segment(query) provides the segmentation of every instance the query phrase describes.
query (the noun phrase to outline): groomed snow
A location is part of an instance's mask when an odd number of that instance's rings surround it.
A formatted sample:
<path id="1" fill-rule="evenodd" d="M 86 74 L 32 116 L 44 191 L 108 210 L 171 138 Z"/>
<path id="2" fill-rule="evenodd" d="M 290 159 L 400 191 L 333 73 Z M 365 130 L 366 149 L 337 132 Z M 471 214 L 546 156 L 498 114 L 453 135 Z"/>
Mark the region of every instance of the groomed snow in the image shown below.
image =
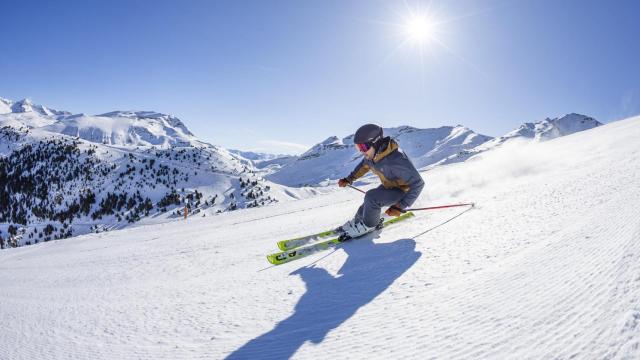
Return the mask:
<path id="1" fill-rule="evenodd" d="M 346 188 L 312 198 L 185 221 L 145 226 L 0 251 L 0 359 L 280 359 L 292 357 L 296 359 L 527 359 L 531 358 L 640 359 L 640 157 L 640 116 L 542 143 L 511 142 L 461 163 L 440 167 L 423 173 L 427 186 L 417 206 L 476 201 L 476 210 L 453 209 L 422 213 L 412 221 L 346 244 L 341 248 L 277 267 L 269 267 L 264 255 L 276 250 L 275 241 L 340 225 L 355 211 L 362 196 Z"/>

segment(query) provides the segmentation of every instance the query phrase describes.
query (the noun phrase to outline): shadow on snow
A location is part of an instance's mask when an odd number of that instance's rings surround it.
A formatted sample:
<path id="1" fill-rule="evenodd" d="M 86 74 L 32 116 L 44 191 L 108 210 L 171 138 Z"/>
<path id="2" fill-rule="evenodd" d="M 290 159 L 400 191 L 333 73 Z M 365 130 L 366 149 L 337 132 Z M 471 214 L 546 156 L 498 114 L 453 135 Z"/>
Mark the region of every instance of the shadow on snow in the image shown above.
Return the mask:
<path id="1" fill-rule="evenodd" d="M 422 254 L 415 250 L 416 242 L 412 239 L 404 239 L 389 243 L 375 244 L 372 239 L 373 235 L 368 236 L 345 244 L 342 248 L 349 256 L 335 278 L 322 268 L 312 267 L 303 267 L 291 273 L 293 275 L 300 275 L 307 289 L 298 302 L 292 315 L 278 323 L 271 331 L 251 340 L 228 356 L 227 359 L 289 359 L 307 340 L 317 344 L 322 342 L 328 333 L 339 326 L 353 315 L 361 307 L 369 303 L 384 291 L 417 261 Z"/>

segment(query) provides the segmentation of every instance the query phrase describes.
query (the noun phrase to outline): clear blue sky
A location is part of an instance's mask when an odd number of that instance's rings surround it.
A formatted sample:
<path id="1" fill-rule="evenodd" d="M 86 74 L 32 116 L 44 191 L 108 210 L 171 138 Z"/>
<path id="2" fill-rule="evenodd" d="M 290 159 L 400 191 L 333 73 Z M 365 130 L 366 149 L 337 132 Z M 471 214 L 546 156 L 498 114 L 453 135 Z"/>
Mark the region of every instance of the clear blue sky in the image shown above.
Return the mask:
<path id="1" fill-rule="evenodd" d="M 225 147 L 276 152 L 297 152 L 332 135 L 347 135 L 367 121 L 389 126 L 405 124 L 420 127 L 463 124 L 483 134 L 499 136 L 522 123 L 578 111 L 606 122 L 640 113 L 640 1 L 540 0 L 489 1 L 411 1 L 339 0 L 119 1 L 13 1 L 1 0 L 0 96 L 16 100 L 26 97 L 53 108 L 95 114 L 116 110 L 153 110 L 179 116 L 199 138 Z M 402 45 L 408 37 L 400 31 L 410 11 L 428 12 L 437 26 L 429 41 Z"/>

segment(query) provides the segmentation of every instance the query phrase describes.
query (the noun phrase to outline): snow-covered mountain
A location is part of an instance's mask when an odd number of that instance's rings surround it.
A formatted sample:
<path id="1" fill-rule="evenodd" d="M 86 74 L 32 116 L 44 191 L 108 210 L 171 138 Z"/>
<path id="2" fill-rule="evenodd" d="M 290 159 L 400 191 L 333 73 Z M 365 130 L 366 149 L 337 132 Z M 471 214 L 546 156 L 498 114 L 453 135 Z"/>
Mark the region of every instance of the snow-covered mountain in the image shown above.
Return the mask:
<path id="1" fill-rule="evenodd" d="M 137 222 L 159 221 L 168 218 L 179 218 L 185 203 L 191 210 L 191 214 L 201 216 L 247 207 L 257 207 L 278 201 L 302 198 L 318 192 L 310 189 L 294 190 L 269 182 L 250 164 L 244 163 L 241 158 L 223 148 L 199 141 L 177 117 L 153 112 L 115 112 L 94 116 L 58 111 L 26 101 L 14 102 L 2 98 L 3 110 L 10 110 L 0 115 L 0 240 L 1 247 L 16 246 L 63 238 L 92 231 L 122 228 Z"/>
<path id="2" fill-rule="evenodd" d="M 55 123 L 59 119 L 72 114 L 70 112 L 54 110 L 45 106 L 33 104 L 30 99 L 25 99 L 15 102 L 11 100 L 0 98 L 0 127 L 5 126 L 36 128 L 41 127 Z"/>
<path id="3" fill-rule="evenodd" d="M 228 150 L 233 154 L 235 154 L 245 161 L 245 163 L 250 164 L 264 176 L 266 176 L 278 171 L 283 167 L 296 160 L 300 157 L 293 155 L 273 154 L 248 151 L 234 150 Z"/>
<path id="4" fill-rule="evenodd" d="M 0 337 L 1 359 L 299 359 L 640 359 L 640 186 L 640 116 L 544 142 L 508 142 L 469 161 L 432 169 L 417 207 L 475 201 L 474 209 L 452 208 L 419 213 L 413 219 L 291 263 L 270 268 L 264 255 L 277 250 L 276 241 L 319 232 L 337 226 L 353 215 L 363 199 L 361 194 L 347 189 L 304 200 L 231 212 L 220 216 L 129 228 L 112 233 L 90 234 L 63 241 L 0 251 L 0 317 L 4 331 Z"/>
<path id="5" fill-rule="evenodd" d="M 521 136 L 538 140 L 548 140 L 586 130 L 602 125 L 603 124 L 590 117 L 581 114 L 571 113 L 558 118 L 547 119 L 534 123 L 525 123 L 518 128 L 502 137 L 507 139 Z"/>
<path id="6" fill-rule="evenodd" d="M 272 181 L 290 186 L 315 185 L 329 179 L 334 180 L 348 175 L 361 159 L 361 155 L 357 152 L 353 143 L 353 134 L 341 139 L 336 136 L 331 136 L 324 141 L 314 146 L 294 161 L 285 165 L 277 171 L 266 177 Z M 490 137 L 476 133 L 465 127 L 459 125 L 454 127 L 448 126 L 430 129 L 422 129 L 406 126 L 384 129 L 385 136 L 391 136 L 399 142 L 401 149 L 408 154 L 416 166 L 420 168 L 439 161 L 463 150 L 470 149 L 491 139 Z"/>
<path id="7" fill-rule="evenodd" d="M 73 115 L 69 112 L 54 110 L 42 105 L 34 104 L 27 99 L 16 102 L 0 98 L 0 125 L 11 125 L 15 127 L 21 124 L 29 128 L 41 128 L 47 131 L 66 135 L 86 140 L 91 142 L 122 147 L 152 146 L 165 148 L 177 146 L 186 146 L 199 145 L 197 139 L 177 117 L 151 111 L 116 111 L 98 115 L 77 114 Z"/>
<path id="8" fill-rule="evenodd" d="M 258 162 L 272 160 L 285 157 L 289 157 L 289 155 L 267 153 L 250 151 L 245 151 L 234 149 L 229 149 L 229 152 L 239 155 L 246 159 Z"/>
<path id="9" fill-rule="evenodd" d="M 50 117 L 65 116 L 72 114 L 66 111 L 61 111 L 52 109 L 45 106 L 35 104 L 29 99 L 25 99 L 15 102 L 11 100 L 5 99 L 0 97 L 0 114 L 17 113 L 15 114 L 25 113 L 29 113 L 31 112 Z"/>
<path id="10" fill-rule="evenodd" d="M 530 139 L 534 141 L 543 141 L 548 140 L 601 126 L 602 124 L 593 118 L 581 114 L 571 113 L 558 118 L 547 119 L 534 123 L 524 123 L 512 131 L 502 136 L 490 140 L 474 148 L 464 150 L 445 159 L 435 164 L 438 165 L 465 161 L 471 157 L 496 147 L 514 139 Z"/>
<path id="11" fill-rule="evenodd" d="M 149 111 L 139 112 L 126 112 L 119 111 L 95 116 L 89 116 L 83 114 L 68 116 L 46 127 L 45 130 L 81 138 L 92 142 L 123 147 L 152 146 L 167 148 L 177 146 L 190 146 L 196 143 L 197 139 L 178 118 L 168 115 Z"/>

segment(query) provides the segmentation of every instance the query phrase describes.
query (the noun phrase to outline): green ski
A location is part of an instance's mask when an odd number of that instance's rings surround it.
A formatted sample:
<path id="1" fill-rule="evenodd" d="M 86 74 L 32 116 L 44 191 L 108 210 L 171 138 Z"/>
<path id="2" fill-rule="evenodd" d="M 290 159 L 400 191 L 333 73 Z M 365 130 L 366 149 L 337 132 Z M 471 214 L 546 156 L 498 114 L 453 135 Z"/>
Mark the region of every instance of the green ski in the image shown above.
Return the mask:
<path id="1" fill-rule="evenodd" d="M 323 239 L 334 237 L 338 234 L 335 230 L 330 230 L 316 234 L 301 237 L 287 240 L 279 241 L 277 244 L 279 249 L 283 251 L 289 250 L 316 242 Z"/>
<path id="2" fill-rule="evenodd" d="M 314 243 L 316 243 L 320 240 L 337 237 L 338 233 L 334 230 L 329 230 L 324 232 L 292 239 L 280 241 L 277 244 L 278 248 L 283 252 L 300 247 Z M 399 217 L 390 219 L 384 222 L 382 226 L 387 226 L 394 223 L 405 219 L 409 217 L 413 216 L 413 213 L 409 212 L 404 214 Z"/>
<path id="3" fill-rule="evenodd" d="M 298 247 L 272 254 L 267 255 L 267 259 L 271 264 L 278 265 L 282 264 L 308 256 L 318 252 L 326 250 L 350 239 L 338 237 L 323 241 L 306 246 L 297 245 Z M 387 220 L 382 223 L 382 228 L 410 218 L 414 216 L 413 212 L 408 212 L 400 216 Z M 287 241 L 298 241 L 297 243 L 307 244 L 322 235 L 330 232 L 325 232 L 311 236 L 293 239 Z M 334 236 L 336 231 L 331 231 Z M 277 244 L 280 248 L 281 241 Z M 332 236 L 330 235 L 325 235 L 324 237 Z"/>

